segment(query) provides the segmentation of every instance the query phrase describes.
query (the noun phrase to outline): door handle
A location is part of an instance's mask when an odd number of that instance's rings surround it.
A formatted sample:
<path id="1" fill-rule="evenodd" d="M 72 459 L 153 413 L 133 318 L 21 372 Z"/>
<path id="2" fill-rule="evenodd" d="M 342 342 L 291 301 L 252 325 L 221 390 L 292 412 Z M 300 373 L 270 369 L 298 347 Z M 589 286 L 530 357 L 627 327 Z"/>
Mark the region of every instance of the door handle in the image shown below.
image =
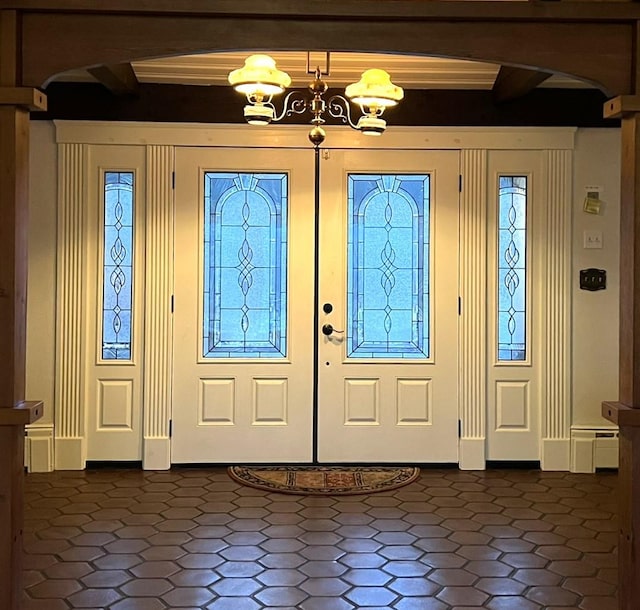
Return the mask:
<path id="1" fill-rule="evenodd" d="M 330 324 L 324 324 L 322 327 L 322 331 L 324 335 L 329 336 L 333 333 L 342 333 L 345 331 L 336 329 Z"/>

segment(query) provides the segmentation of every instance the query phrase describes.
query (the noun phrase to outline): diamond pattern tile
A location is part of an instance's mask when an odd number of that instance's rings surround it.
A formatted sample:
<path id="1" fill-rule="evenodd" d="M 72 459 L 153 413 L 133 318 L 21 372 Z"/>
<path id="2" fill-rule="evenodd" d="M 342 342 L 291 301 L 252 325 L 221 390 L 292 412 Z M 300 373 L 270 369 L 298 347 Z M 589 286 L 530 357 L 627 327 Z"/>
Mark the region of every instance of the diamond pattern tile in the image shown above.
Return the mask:
<path id="1" fill-rule="evenodd" d="M 424 469 L 416 482 L 395 491 L 367 496 L 315 497 L 291 496 L 246 488 L 229 479 L 224 468 L 179 468 L 168 472 L 110 469 L 26 475 L 24 610 L 170 610 L 260 610 L 264 608 L 311 610 L 473 610 L 616 610 L 617 474 L 608 472 L 589 475 L 518 470 L 463 472 L 447 469 Z"/>

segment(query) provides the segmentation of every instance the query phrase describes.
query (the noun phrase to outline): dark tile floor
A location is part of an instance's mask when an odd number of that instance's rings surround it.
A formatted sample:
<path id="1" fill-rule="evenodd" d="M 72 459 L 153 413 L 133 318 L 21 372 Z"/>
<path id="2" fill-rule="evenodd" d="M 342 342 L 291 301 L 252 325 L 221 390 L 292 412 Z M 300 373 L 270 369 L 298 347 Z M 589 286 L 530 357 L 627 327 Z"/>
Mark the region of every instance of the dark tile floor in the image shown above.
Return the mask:
<path id="1" fill-rule="evenodd" d="M 398 490 L 367 496 L 310 497 L 275 494 L 244 487 L 229 479 L 222 468 L 163 471 L 103 470 L 28 475 L 26 487 L 25 572 L 24 610 L 56 610 L 79 608 L 122 610 L 200 609 L 215 610 L 257 610 L 263 608 L 315 610 L 347 610 L 355 608 L 407 610 L 561 610 L 612 610 L 616 609 L 616 474 L 585 475 L 512 470 L 473 472 L 424 469 L 419 480 Z"/>

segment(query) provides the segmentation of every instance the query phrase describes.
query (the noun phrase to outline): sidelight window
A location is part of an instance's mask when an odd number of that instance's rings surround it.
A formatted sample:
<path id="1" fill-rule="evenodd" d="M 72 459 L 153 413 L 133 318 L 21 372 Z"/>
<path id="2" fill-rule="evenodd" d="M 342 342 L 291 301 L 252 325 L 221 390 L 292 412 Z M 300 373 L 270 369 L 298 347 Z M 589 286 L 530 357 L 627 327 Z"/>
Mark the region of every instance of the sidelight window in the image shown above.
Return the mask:
<path id="1" fill-rule="evenodd" d="M 103 202 L 103 244 L 102 315 L 102 359 L 107 360 L 131 360 L 132 336 L 133 263 L 134 229 L 133 223 L 134 213 L 134 172 L 106 171 L 104 175 Z"/>
<path id="2" fill-rule="evenodd" d="M 527 176 L 500 176 L 498 196 L 498 355 L 498 361 L 525 361 L 527 357 L 527 322 L 526 300 L 527 280 Z"/>

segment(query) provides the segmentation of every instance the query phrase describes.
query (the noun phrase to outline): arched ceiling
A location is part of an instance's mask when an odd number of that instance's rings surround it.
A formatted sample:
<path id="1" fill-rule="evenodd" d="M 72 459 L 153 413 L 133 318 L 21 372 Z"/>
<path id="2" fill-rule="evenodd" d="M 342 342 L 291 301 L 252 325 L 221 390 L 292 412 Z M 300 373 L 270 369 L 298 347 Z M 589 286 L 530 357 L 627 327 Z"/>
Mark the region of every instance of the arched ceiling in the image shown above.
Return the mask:
<path id="1" fill-rule="evenodd" d="M 492 89 L 500 68 L 498 64 L 433 57 L 420 57 L 408 55 L 396 55 L 332 52 L 330 56 L 329 74 L 325 80 L 333 87 L 342 87 L 359 79 L 362 72 L 369 68 L 382 68 L 390 72 L 393 82 L 407 89 Z M 158 59 L 132 62 L 132 66 L 139 83 L 150 83 L 198 85 L 226 85 L 228 72 L 241 66 L 248 52 L 226 52 L 170 57 Z M 302 87 L 311 79 L 307 72 L 307 54 L 302 52 L 271 52 L 279 67 L 291 75 L 294 87 Z M 554 75 L 539 86 L 562 88 L 579 88 L 590 86 L 580 81 L 563 75 Z M 87 81 L 96 80 L 85 70 L 74 70 L 57 76 L 56 81 Z M 310 65 L 313 70 L 317 65 L 325 73 L 327 69 L 327 58 L 325 52 L 314 52 L 309 54 Z"/>

